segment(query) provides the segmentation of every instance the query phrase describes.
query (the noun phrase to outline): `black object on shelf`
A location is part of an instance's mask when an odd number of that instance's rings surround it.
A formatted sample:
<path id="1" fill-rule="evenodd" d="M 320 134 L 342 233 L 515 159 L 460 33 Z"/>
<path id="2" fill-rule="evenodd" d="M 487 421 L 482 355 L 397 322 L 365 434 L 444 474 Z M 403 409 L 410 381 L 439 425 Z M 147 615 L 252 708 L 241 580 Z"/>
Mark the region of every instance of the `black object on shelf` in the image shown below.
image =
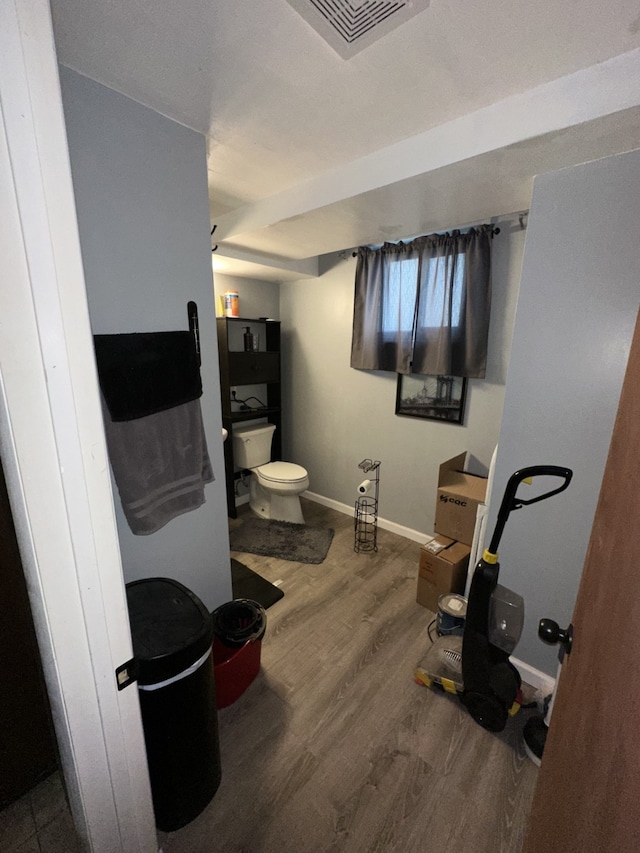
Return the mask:
<path id="1" fill-rule="evenodd" d="M 221 774 L 214 672 L 211 654 L 213 639 L 213 621 L 211 615 L 197 596 L 178 581 L 167 578 L 151 578 L 128 583 L 126 589 L 134 653 L 138 669 L 138 687 L 155 817 L 158 828 L 168 832 L 177 830 L 197 817 L 215 795 L 221 779 Z"/>
<path id="2" fill-rule="evenodd" d="M 377 532 L 380 461 L 374 461 L 370 459 L 365 459 L 357 466 L 366 474 L 370 474 L 367 481 L 369 485 L 365 494 L 359 494 L 355 502 L 354 519 L 354 529 L 355 533 L 354 550 L 357 553 L 371 551 L 377 552 Z M 368 492 L 373 487 L 373 496 Z"/>
<path id="3" fill-rule="evenodd" d="M 220 317 L 216 319 L 219 355 L 222 411 L 222 425 L 229 434 L 224 446 L 228 516 L 232 518 L 238 517 L 235 502 L 235 484 L 241 473 L 235 471 L 232 433 L 233 424 L 263 418 L 277 426 L 272 440 L 271 461 L 281 459 L 281 398 L 280 321 L 263 318 Z M 266 407 L 234 412 L 232 406 L 231 388 L 248 385 L 266 385 Z M 256 351 L 244 351 L 244 336 L 246 327 L 251 327 L 259 338 L 261 349 Z M 238 397 L 245 396 L 239 392 Z"/>

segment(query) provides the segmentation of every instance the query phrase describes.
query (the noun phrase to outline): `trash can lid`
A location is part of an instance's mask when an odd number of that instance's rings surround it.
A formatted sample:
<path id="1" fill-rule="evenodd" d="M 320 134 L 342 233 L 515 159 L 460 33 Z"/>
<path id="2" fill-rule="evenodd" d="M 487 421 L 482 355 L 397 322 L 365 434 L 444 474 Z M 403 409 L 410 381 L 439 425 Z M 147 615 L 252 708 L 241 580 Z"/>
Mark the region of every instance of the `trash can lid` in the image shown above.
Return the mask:
<path id="1" fill-rule="evenodd" d="M 150 578 L 131 582 L 126 585 L 126 590 L 134 654 L 138 665 L 138 683 L 143 684 L 154 684 L 179 675 L 206 653 L 213 641 L 213 622 L 210 614 L 204 605 L 194 593 L 178 581 L 168 578 Z"/>

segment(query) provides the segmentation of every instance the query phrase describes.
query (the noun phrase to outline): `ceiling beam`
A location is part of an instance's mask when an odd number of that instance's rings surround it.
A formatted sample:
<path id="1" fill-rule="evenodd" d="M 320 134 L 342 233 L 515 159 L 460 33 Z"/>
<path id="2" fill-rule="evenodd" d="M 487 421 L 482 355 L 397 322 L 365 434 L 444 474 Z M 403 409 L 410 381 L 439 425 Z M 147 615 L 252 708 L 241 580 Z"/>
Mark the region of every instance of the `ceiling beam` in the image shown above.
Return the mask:
<path id="1" fill-rule="evenodd" d="M 275 195 L 241 207 L 218 218 L 216 236 L 221 241 L 242 234 L 253 232 L 361 194 L 511 145 L 571 127 L 640 105 L 640 48 L 513 96 L 351 162 Z"/>
<path id="2" fill-rule="evenodd" d="M 238 248 L 227 244 L 218 244 L 212 255 L 212 262 L 214 271 L 231 274 L 238 274 L 237 270 L 241 270 L 242 274 L 258 278 L 279 279 L 285 280 L 315 278 L 319 276 L 319 262 L 318 257 L 312 257 L 301 259 L 293 259 L 281 257 L 276 257 Z"/>

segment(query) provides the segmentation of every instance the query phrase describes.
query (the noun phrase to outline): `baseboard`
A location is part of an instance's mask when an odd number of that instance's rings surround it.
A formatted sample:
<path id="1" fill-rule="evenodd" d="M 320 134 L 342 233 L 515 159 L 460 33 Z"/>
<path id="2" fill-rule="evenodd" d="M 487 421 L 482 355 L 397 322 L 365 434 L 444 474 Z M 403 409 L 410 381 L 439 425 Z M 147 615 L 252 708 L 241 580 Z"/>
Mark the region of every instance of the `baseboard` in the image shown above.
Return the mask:
<path id="1" fill-rule="evenodd" d="M 401 525 L 381 517 L 378 517 L 378 526 L 393 533 L 421 544 L 431 540 L 433 536 Z M 302 497 L 353 517 L 354 511 L 354 507 L 309 491 L 302 493 Z"/>
<path id="2" fill-rule="evenodd" d="M 240 496 L 236 496 L 235 500 L 235 504 L 237 508 L 238 507 L 245 504 L 249 504 L 250 498 L 249 494 L 247 494 Z"/>
<path id="3" fill-rule="evenodd" d="M 555 688 L 555 678 L 512 656 L 510 659 L 513 664 L 518 670 L 524 682 L 535 688 L 543 698 L 552 693 Z"/>

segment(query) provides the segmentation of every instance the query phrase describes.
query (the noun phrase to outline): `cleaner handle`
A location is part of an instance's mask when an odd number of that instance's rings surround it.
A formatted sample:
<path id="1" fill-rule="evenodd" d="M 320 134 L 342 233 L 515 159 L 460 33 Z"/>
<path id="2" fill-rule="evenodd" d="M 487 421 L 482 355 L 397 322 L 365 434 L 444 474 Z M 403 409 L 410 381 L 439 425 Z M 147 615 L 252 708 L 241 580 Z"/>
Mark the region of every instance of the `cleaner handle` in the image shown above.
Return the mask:
<path id="1" fill-rule="evenodd" d="M 569 486 L 573 473 L 571 469 L 550 465 L 536 465 L 521 469 L 512 474 L 508 482 L 498 514 L 496 526 L 488 551 L 492 554 L 497 554 L 497 548 L 507 519 L 511 511 L 546 499 L 565 490 Z M 563 482 L 560 486 L 536 497 L 527 500 L 520 498 L 516 498 L 516 493 L 521 483 L 537 476 L 549 476 L 562 478 Z"/>
<path id="2" fill-rule="evenodd" d="M 514 473 L 510 479 L 507 489 L 507 493 L 512 482 L 515 481 L 512 493 L 513 509 L 532 504 L 546 499 L 565 490 L 569 485 L 573 475 L 573 471 L 567 468 L 551 465 L 538 465 L 524 468 Z M 515 493 L 519 484 L 522 482 L 538 476 L 548 476 L 562 478 L 563 482 L 560 486 L 536 497 L 526 500 L 522 498 L 516 498 Z"/>

